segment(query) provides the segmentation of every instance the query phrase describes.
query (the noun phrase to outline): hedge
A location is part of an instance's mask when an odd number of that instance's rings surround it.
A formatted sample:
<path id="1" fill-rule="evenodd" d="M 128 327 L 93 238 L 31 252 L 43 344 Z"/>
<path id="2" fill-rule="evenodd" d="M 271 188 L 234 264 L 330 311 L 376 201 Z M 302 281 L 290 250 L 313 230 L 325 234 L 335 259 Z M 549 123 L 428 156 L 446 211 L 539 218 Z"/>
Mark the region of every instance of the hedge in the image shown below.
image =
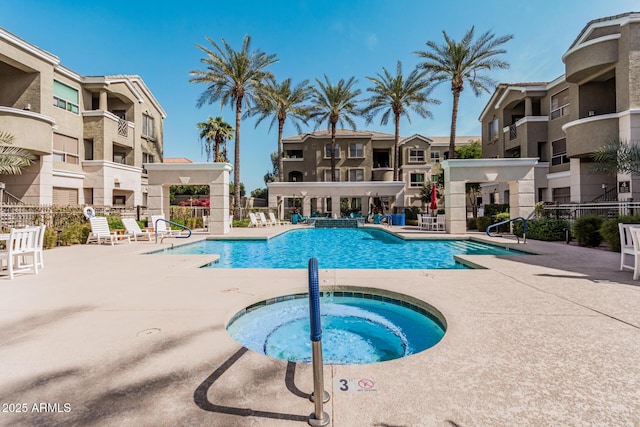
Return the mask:
<path id="1" fill-rule="evenodd" d="M 536 220 L 527 220 L 527 238 L 530 239 L 545 241 L 561 241 L 566 239 L 566 230 L 571 228 L 568 222 L 564 220 L 554 219 L 536 219 Z M 522 237 L 524 225 L 522 221 L 515 221 L 513 229 L 515 235 Z"/>

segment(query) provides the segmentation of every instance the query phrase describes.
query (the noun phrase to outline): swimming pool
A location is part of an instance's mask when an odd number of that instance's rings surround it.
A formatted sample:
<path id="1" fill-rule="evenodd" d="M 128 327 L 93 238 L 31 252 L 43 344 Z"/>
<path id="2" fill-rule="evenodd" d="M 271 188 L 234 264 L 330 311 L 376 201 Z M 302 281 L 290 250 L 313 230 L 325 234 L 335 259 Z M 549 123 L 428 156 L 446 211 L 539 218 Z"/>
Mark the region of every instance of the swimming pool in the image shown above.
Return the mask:
<path id="1" fill-rule="evenodd" d="M 405 240 L 383 230 L 375 228 L 362 227 L 344 229 L 336 228 L 322 229 L 310 228 L 291 230 L 268 240 L 207 240 L 160 251 L 165 254 L 220 254 L 219 261 L 205 266 L 212 268 L 281 268 L 288 269 L 307 268 L 308 260 L 314 257 L 318 259 L 319 268 L 328 269 L 464 269 L 468 267 L 456 261 L 453 255 L 507 255 L 524 254 L 521 252 L 470 240 Z"/>
<path id="2" fill-rule="evenodd" d="M 445 334 L 445 325 L 433 312 L 434 308 L 410 303 L 401 295 L 394 296 L 388 292 L 383 295 L 370 291 L 344 289 L 339 291 L 320 291 L 320 306 L 324 363 L 336 365 L 373 363 L 401 358 L 423 351 L 437 344 Z M 227 326 L 228 333 L 242 345 L 258 353 L 293 362 L 310 363 L 312 358 L 308 294 L 295 294 L 275 298 L 252 305 L 234 316 Z"/>

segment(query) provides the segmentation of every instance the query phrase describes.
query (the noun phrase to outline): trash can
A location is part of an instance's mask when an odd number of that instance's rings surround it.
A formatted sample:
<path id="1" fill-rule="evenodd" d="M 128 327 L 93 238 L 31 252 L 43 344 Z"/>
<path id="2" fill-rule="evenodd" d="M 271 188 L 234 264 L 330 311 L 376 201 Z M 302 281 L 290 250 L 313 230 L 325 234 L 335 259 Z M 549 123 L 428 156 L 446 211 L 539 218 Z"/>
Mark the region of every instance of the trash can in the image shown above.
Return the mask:
<path id="1" fill-rule="evenodd" d="M 393 226 L 405 226 L 406 216 L 405 214 L 390 214 L 391 221 Z"/>

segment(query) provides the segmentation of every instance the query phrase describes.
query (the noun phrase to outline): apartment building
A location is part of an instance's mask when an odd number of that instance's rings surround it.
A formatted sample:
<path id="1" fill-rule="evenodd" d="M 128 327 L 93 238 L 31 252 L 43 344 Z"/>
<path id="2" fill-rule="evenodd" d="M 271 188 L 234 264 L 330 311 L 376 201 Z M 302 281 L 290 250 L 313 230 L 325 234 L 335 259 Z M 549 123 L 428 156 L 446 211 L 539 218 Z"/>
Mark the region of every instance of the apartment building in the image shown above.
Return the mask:
<path id="1" fill-rule="evenodd" d="M 421 190 L 425 184 L 432 181 L 432 176 L 440 173 L 439 162 L 448 157 L 449 137 L 426 137 L 418 134 L 401 138 L 399 154 L 399 173 L 400 191 L 382 195 L 375 187 L 376 182 L 393 182 L 394 148 L 395 135 L 370 131 L 356 131 L 339 129 L 336 134 L 335 157 L 336 161 L 335 182 L 331 180 L 331 138 L 330 131 L 326 130 L 292 136 L 283 139 L 283 170 L 286 183 L 295 183 L 301 188 L 307 183 L 332 183 L 324 187 L 326 192 L 325 197 L 316 197 L 310 201 L 310 211 L 333 212 L 330 199 L 339 196 L 352 198 L 352 209 L 360 211 L 365 206 L 369 197 L 381 196 L 374 203 L 383 205 L 385 209 L 424 206 L 421 196 Z M 458 136 L 457 144 L 466 144 L 480 140 L 480 136 Z M 290 184 L 284 188 L 293 188 Z"/>
<path id="2" fill-rule="evenodd" d="M 595 172 L 591 155 L 606 142 L 618 138 L 629 143 L 638 143 L 640 139 L 640 13 L 633 12 L 594 20 L 586 25 L 561 59 L 565 65 L 565 74 L 550 82 L 500 83 L 481 114 L 483 158 L 539 158 L 535 181 L 537 201 L 556 202 L 560 203 L 636 199 L 640 198 L 640 182 L 637 177 L 625 175 L 612 176 Z M 503 203 L 508 200 L 508 184 L 483 184 L 483 200 Z"/>
<path id="3" fill-rule="evenodd" d="M 0 131 L 12 134 L 15 138 L 14 145 L 30 150 L 36 157 L 35 162 L 20 175 L 5 175 L 0 178 L 5 184 L 6 191 L 24 203 L 67 205 L 137 206 L 146 205 L 147 179 L 144 163 L 162 163 L 163 143 L 163 122 L 166 114 L 142 79 L 136 75 L 82 76 L 62 65 L 59 58 L 0 28 Z"/>

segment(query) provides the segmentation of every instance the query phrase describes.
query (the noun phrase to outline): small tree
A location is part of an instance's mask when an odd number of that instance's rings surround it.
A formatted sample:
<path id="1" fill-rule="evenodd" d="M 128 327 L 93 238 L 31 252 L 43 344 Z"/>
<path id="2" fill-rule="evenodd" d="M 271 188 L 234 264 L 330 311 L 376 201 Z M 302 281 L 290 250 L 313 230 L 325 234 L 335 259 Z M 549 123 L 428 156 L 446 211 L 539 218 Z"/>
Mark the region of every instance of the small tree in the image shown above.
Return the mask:
<path id="1" fill-rule="evenodd" d="M 21 174 L 23 169 L 31 165 L 31 163 L 37 158 L 29 151 L 22 148 L 12 146 L 16 138 L 11 134 L 0 131 L 0 175 L 17 175 Z"/>

